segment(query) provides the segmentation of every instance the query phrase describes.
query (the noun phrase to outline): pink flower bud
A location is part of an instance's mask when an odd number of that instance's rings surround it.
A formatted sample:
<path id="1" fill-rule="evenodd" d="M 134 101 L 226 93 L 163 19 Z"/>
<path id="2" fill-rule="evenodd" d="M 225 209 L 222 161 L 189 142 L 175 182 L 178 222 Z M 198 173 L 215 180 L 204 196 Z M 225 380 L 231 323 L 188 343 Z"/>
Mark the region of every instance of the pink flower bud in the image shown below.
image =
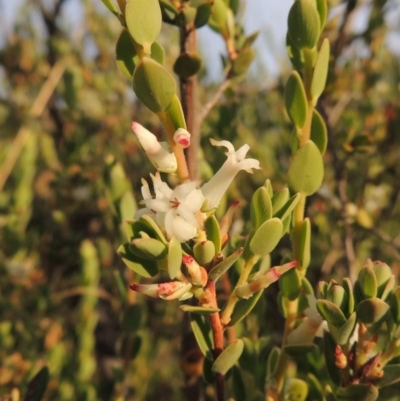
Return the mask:
<path id="1" fill-rule="evenodd" d="M 182 128 L 179 128 L 175 133 L 173 137 L 175 143 L 181 147 L 184 148 L 186 148 L 190 146 L 190 137 L 191 137 L 190 133 L 186 130 Z"/>

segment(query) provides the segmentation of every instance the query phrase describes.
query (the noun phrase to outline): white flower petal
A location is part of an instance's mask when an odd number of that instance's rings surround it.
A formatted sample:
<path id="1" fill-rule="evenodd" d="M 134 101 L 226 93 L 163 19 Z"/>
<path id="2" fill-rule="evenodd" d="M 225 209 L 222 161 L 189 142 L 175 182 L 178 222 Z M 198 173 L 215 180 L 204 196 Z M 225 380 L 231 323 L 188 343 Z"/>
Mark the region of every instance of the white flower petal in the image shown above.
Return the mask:
<path id="1" fill-rule="evenodd" d="M 177 215 L 181 217 L 187 222 L 193 226 L 197 228 L 201 228 L 199 223 L 197 219 L 196 218 L 195 214 L 188 209 L 183 205 L 182 204 L 178 206 L 176 210 Z"/>
<path id="2" fill-rule="evenodd" d="M 173 218 L 172 227 L 172 235 L 176 237 L 178 241 L 182 243 L 194 238 L 197 232 L 196 227 L 189 223 L 183 218 L 180 216 L 176 216 Z"/>
<path id="3" fill-rule="evenodd" d="M 194 213 L 200 210 L 203 204 L 205 199 L 201 190 L 193 190 L 188 194 L 183 202 L 184 206 L 193 213 Z"/>
<path id="4" fill-rule="evenodd" d="M 227 148 L 228 150 L 227 154 L 233 154 L 236 152 L 232 143 L 226 140 L 219 141 L 213 140 L 215 139 L 210 138 L 210 143 L 214 146 L 222 146 Z"/>

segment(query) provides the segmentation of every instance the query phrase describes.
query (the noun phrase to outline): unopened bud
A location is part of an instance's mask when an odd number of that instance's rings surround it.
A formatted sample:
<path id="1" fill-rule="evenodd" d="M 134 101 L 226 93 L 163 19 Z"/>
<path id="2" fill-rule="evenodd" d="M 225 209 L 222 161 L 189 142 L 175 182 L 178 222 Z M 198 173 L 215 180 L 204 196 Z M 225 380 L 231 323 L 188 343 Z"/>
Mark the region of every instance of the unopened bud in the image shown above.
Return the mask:
<path id="1" fill-rule="evenodd" d="M 132 122 L 132 129 L 138 137 L 139 141 L 146 153 L 146 154 L 151 162 L 157 170 L 168 173 L 175 173 L 177 169 L 177 163 L 175 155 L 167 150 L 167 144 L 163 142 L 158 142 L 157 137 L 137 122 Z"/>
<path id="2" fill-rule="evenodd" d="M 348 361 L 346 356 L 339 345 L 337 345 L 335 349 L 334 355 L 335 357 L 335 366 L 339 369 L 345 369 L 347 366 Z"/>
<path id="3" fill-rule="evenodd" d="M 185 265 L 186 266 L 191 279 L 192 283 L 197 286 L 203 286 L 206 284 L 207 280 L 207 274 L 206 270 L 197 263 L 193 257 L 189 256 L 183 256 L 182 260 Z"/>
<path id="4" fill-rule="evenodd" d="M 179 128 L 175 133 L 173 137 L 174 142 L 178 145 L 183 148 L 186 148 L 190 146 L 190 140 L 191 134 L 186 130 L 182 128 Z"/>

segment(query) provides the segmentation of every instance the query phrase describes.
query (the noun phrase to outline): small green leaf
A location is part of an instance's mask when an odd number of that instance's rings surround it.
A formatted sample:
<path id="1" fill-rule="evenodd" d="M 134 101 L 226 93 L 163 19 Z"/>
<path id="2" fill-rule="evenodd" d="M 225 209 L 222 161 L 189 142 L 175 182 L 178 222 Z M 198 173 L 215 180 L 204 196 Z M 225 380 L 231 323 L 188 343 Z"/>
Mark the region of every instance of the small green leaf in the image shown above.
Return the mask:
<path id="1" fill-rule="evenodd" d="M 295 69 L 299 71 L 302 71 L 304 64 L 304 55 L 302 50 L 297 48 L 293 42 L 289 34 L 287 34 L 286 37 L 286 50 L 290 60 Z"/>
<path id="2" fill-rule="evenodd" d="M 341 380 L 341 374 L 339 370 L 335 364 L 335 356 L 336 344 L 331 335 L 328 331 L 324 331 L 323 340 L 323 345 L 325 360 L 325 365 L 328 371 L 330 377 L 333 382 L 339 387 Z"/>
<path id="3" fill-rule="evenodd" d="M 325 300 L 319 299 L 316 304 L 317 309 L 321 316 L 331 324 L 336 327 L 341 327 L 346 321 L 345 316 L 339 307 L 332 302 Z"/>
<path id="4" fill-rule="evenodd" d="M 236 304 L 230 320 L 228 326 L 231 327 L 235 325 L 247 316 L 252 310 L 256 305 L 263 291 L 259 291 L 258 293 L 254 294 L 251 298 L 247 299 L 240 299 Z"/>
<path id="5" fill-rule="evenodd" d="M 348 344 L 348 342 L 353 332 L 357 322 L 357 316 L 355 312 L 353 312 L 350 316 L 349 318 L 343 325 L 340 329 L 337 336 L 337 341 L 339 345 L 343 345 Z"/>
<path id="6" fill-rule="evenodd" d="M 126 29 L 123 29 L 117 41 L 116 48 L 116 59 L 117 65 L 120 71 L 129 78 L 132 78 L 133 73 L 137 63 L 139 62 L 139 58 L 136 50 L 133 44 L 131 37 L 129 33 Z"/>
<path id="7" fill-rule="evenodd" d="M 181 53 L 176 60 L 173 67 L 174 72 L 181 78 L 185 79 L 197 74 L 201 67 L 202 63 L 202 59 L 199 54 L 195 52 L 189 53 Z"/>
<path id="8" fill-rule="evenodd" d="M 342 285 L 345 290 L 346 290 L 348 297 L 348 304 L 347 311 L 346 315 L 349 315 L 353 313 L 355 305 L 355 303 L 353 291 L 353 287 L 351 282 L 349 278 L 348 279 L 347 277 L 343 279 Z"/>
<path id="9" fill-rule="evenodd" d="M 140 217 L 139 221 L 133 223 L 135 226 L 136 224 L 140 227 L 143 226 L 147 228 L 146 231 L 151 237 L 156 236 L 158 240 L 159 240 L 166 245 L 168 244 L 167 240 L 166 240 L 164 235 L 159 227 L 151 217 L 146 215 L 144 215 Z M 138 232 L 141 231 L 140 228 Z"/>
<path id="10" fill-rule="evenodd" d="M 129 268 L 144 277 L 152 277 L 157 275 L 159 269 L 156 262 L 151 261 L 139 258 L 131 252 L 129 243 L 125 243 L 118 248 L 117 252 L 121 257 L 124 262 L 127 266 Z"/>
<path id="11" fill-rule="evenodd" d="M 145 52 L 149 55 L 151 54 L 151 46 L 153 42 L 155 42 L 160 32 L 162 23 L 162 16 L 160 6 L 158 0 L 128 0 L 125 10 L 125 15 L 127 27 L 135 42 L 143 46 Z"/>
<path id="12" fill-rule="evenodd" d="M 293 268 L 286 273 L 281 276 L 279 280 L 279 287 L 283 296 L 288 299 L 292 301 L 298 298 L 300 294 L 301 286 L 301 279 L 299 274 L 296 268 Z"/>
<path id="13" fill-rule="evenodd" d="M 322 156 L 324 155 L 327 148 L 328 141 L 328 137 L 327 130 L 325 123 L 322 117 L 316 109 L 314 109 L 313 112 L 311 126 L 310 139 L 315 143 L 319 150 Z"/>
<path id="14" fill-rule="evenodd" d="M 300 259 L 299 263 L 302 270 L 307 269 L 310 263 L 311 257 L 310 244 L 311 246 L 311 224 L 309 218 L 305 218 L 302 224 L 301 228 L 300 247 Z"/>
<path id="15" fill-rule="evenodd" d="M 253 228 L 256 229 L 260 227 L 264 222 L 272 218 L 272 206 L 271 199 L 268 193 L 268 191 L 264 186 L 257 189 L 254 193 L 251 201 L 250 210 L 251 219 Z"/>
<path id="16" fill-rule="evenodd" d="M 194 21 L 194 25 L 197 29 L 207 24 L 212 13 L 212 7 L 211 3 L 203 3 L 197 7 L 197 12 Z"/>
<path id="17" fill-rule="evenodd" d="M 275 248 L 279 241 L 282 235 L 283 226 L 282 221 L 278 218 L 273 218 L 264 222 L 256 231 L 253 237 L 250 242 L 250 248 L 254 255 L 263 256 L 267 255 Z"/>
<path id="18" fill-rule="evenodd" d="M 317 10 L 319 15 L 320 21 L 320 28 L 321 32 L 322 32 L 326 22 L 328 10 L 327 0 L 316 0 Z"/>
<path id="19" fill-rule="evenodd" d="M 179 129 L 180 128 L 187 129 L 186 123 L 181 103 L 178 96 L 176 95 L 175 94 L 168 110 L 168 113 L 174 126 L 175 130 Z"/>
<path id="20" fill-rule="evenodd" d="M 41 368 L 37 374 L 32 378 L 28 385 L 27 391 L 25 396 L 24 401 L 40 401 L 42 400 L 48 384 L 49 380 L 49 370 L 46 366 Z"/>
<path id="21" fill-rule="evenodd" d="M 379 392 L 377 388 L 371 384 L 352 384 L 347 387 L 343 388 L 338 388 L 336 394 L 338 401 L 373 401 L 377 400 L 379 396 Z"/>
<path id="22" fill-rule="evenodd" d="M 390 305 L 392 315 L 394 320 L 396 324 L 400 324 L 400 287 L 396 287 L 392 293 L 392 295 Z"/>
<path id="23" fill-rule="evenodd" d="M 232 73 L 236 76 L 244 74 L 248 69 L 254 59 L 255 55 L 255 51 L 252 48 L 248 47 L 239 52 L 237 57 L 235 59 L 232 64 Z"/>
<path id="24" fill-rule="evenodd" d="M 174 79 L 170 73 L 162 66 L 152 59 L 144 56 L 134 72 L 133 77 L 133 88 L 140 101 L 152 111 L 155 113 L 163 112 L 169 109 L 176 93 L 176 84 Z"/>
<path id="25" fill-rule="evenodd" d="M 387 284 L 392 277 L 393 275 L 391 268 L 385 263 L 378 261 L 374 261 L 372 264 L 372 269 L 374 273 L 377 280 L 377 287 L 378 285 L 377 296 L 381 299 L 384 291 L 385 291 Z"/>
<path id="26" fill-rule="evenodd" d="M 213 242 L 208 240 L 196 244 L 193 248 L 194 255 L 196 260 L 201 266 L 206 267 L 212 262 L 215 256 L 215 247 Z"/>
<path id="27" fill-rule="evenodd" d="M 275 214 L 286 204 L 289 199 L 290 195 L 289 189 L 288 188 L 284 188 L 273 194 L 271 201 L 272 199 L 272 205 L 273 209 L 272 213 L 274 217 L 280 217 Z"/>
<path id="28" fill-rule="evenodd" d="M 288 20 L 288 32 L 293 42 L 299 49 L 304 48 L 313 48 L 317 43 L 320 33 L 320 18 L 316 7 L 315 0 L 296 0 L 289 11 Z"/>
<path id="29" fill-rule="evenodd" d="M 268 179 L 267 179 L 264 184 L 265 188 L 267 189 L 268 193 L 272 200 L 273 194 L 274 196 L 272 185 L 270 180 Z"/>
<path id="30" fill-rule="evenodd" d="M 376 277 L 371 267 L 365 266 L 359 272 L 357 281 L 360 289 L 362 291 L 364 299 L 365 298 L 375 298 L 377 294 L 377 282 Z"/>
<path id="31" fill-rule="evenodd" d="M 396 383 L 400 381 L 400 364 L 393 364 L 389 365 L 386 365 L 383 369 L 384 372 L 383 377 L 375 381 L 374 380 L 374 385 L 378 388 L 379 388 L 391 385 Z"/>
<path id="32" fill-rule="evenodd" d="M 217 358 L 214 363 L 212 367 L 212 371 L 224 375 L 231 369 L 233 365 L 237 362 L 243 351 L 244 345 L 243 340 L 237 339 L 226 348 L 222 352 Z"/>
<path id="33" fill-rule="evenodd" d="M 281 349 L 279 347 L 275 346 L 271 349 L 271 350 L 268 356 L 267 365 L 267 380 L 273 378 L 273 377 L 277 371 L 279 364 L 280 357 L 281 353 Z"/>
<path id="34" fill-rule="evenodd" d="M 367 325 L 370 324 L 374 324 L 380 322 L 385 316 L 389 309 L 389 305 L 383 301 L 377 298 L 372 298 L 363 300 L 359 303 L 356 309 L 358 318 L 361 322 Z"/>
<path id="35" fill-rule="evenodd" d="M 330 48 L 329 39 L 325 38 L 320 48 L 317 58 L 313 73 L 311 88 L 310 92 L 314 103 L 315 104 L 322 93 L 325 87 L 328 73 L 329 62 L 330 52 Z"/>
<path id="36" fill-rule="evenodd" d="M 246 38 L 244 42 L 243 41 L 242 49 L 250 47 L 254 42 L 257 38 L 259 34 L 259 31 L 257 31 L 247 37 Z"/>
<path id="37" fill-rule="evenodd" d="M 290 186 L 297 192 L 301 192 L 308 196 L 314 194 L 319 188 L 321 186 L 324 174 L 324 167 L 321 153 L 315 144 L 309 139 L 295 154 L 288 173 Z"/>
<path id="38" fill-rule="evenodd" d="M 176 23 L 177 17 L 179 14 L 179 12 L 177 8 L 167 0 L 159 0 L 162 16 L 162 20 L 167 23 L 175 25 Z"/>
<path id="39" fill-rule="evenodd" d="M 284 95 L 285 103 L 286 110 L 292 122 L 299 128 L 303 128 L 306 122 L 308 107 L 306 94 L 302 80 L 298 72 L 294 70 L 289 77 L 285 87 L 285 91 Z M 298 3 L 298 0 L 294 3 Z"/>
<path id="40" fill-rule="evenodd" d="M 164 49 L 158 41 L 154 41 L 151 47 L 151 58 L 160 64 L 162 64 L 164 63 L 165 53 Z"/>
<path id="41" fill-rule="evenodd" d="M 242 254 L 243 252 L 243 248 L 239 248 L 236 252 L 227 257 L 215 266 L 209 271 L 208 276 L 209 280 L 211 280 L 215 281 L 229 269 L 239 258 Z"/>
<path id="42" fill-rule="evenodd" d="M 180 308 L 182 311 L 187 312 L 203 315 L 211 315 L 211 314 L 219 312 L 220 310 L 219 308 L 205 307 L 199 306 L 185 305 L 181 305 Z"/>
<path id="43" fill-rule="evenodd" d="M 288 400 L 305 401 L 307 397 L 308 393 L 308 384 L 304 381 L 303 380 L 294 378 L 289 378 L 285 386 L 284 392 L 284 396 L 285 400 Z"/>
<path id="44" fill-rule="evenodd" d="M 218 222 L 214 214 L 213 214 L 207 218 L 204 223 L 205 230 L 207 239 L 213 242 L 215 247 L 215 254 L 218 255 L 221 251 L 221 245 L 220 230 Z"/>
<path id="45" fill-rule="evenodd" d="M 150 238 L 139 238 L 131 241 L 130 248 L 131 252 L 140 258 L 148 260 L 159 260 L 164 258 L 167 253 L 167 249 L 165 245 L 160 241 L 156 239 Z"/>
<path id="46" fill-rule="evenodd" d="M 332 302 L 342 310 L 345 315 L 346 315 L 347 311 L 348 299 L 348 295 L 345 289 L 341 286 L 337 284 L 333 284 L 328 290 L 325 299 L 331 302 Z"/>
<path id="47" fill-rule="evenodd" d="M 295 208 L 300 200 L 301 196 L 301 194 L 297 193 L 291 197 L 284 205 L 284 206 L 279 209 L 274 216 L 275 217 L 280 218 L 282 221 L 287 219 Z"/>
<path id="48" fill-rule="evenodd" d="M 172 280 L 173 279 L 177 276 L 180 271 L 182 262 L 182 250 L 181 243 L 174 237 L 172 237 L 169 243 L 168 252 L 168 259 L 167 257 L 168 269 L 169 276 Z"/>
<path id="49" fill-rule="evenodd" d="M 133 333 L 139 330 L 140 327 L 143 319 L 143 306 L 138 304 L 133 304 L 128 306 L 124 313 L 123 319 L 122 322 L 122 327 L 125 332 Z"/>
<path id="50" fill-rule="evenodd" d="M 196 313 L 190 314 L 191 324 L 192 329 L 200 349 L 205 356 L 210 356 L 214 347 L 211 334 L 211 327 L 208 319 L 201 315 Z"/>

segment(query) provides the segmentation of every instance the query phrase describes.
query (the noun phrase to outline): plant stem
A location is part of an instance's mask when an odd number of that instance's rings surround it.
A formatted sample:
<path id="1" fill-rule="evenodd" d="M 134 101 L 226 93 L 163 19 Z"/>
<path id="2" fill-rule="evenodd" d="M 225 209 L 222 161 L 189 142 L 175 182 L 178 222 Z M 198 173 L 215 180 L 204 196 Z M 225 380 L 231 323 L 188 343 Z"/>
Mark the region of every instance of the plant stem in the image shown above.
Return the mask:
<path id="1" fill-rule="evenodd" d="M 245 284 L 254 266 L 258 259 L 259 258 L 253 255 L 246 263 L 241 273 L 238 281 L 236 285 L 234 290 L 232 291 L 228 301 L 225 308 L 222 313 L 221 318 L 221 323 L 225 326 L 230 322 L 233 311 L 235 306 L 239 299 L 236 294 L 235 289 L 244 284 Z"/>
<path id="2" fill-rule="evenodd" d="M 214 344 L 213 355 L 215 361 L 223 350 L 224 346 L 223 326 L 222 326 L 219 313 L 217 312 L 210 315 L 210 320 Z M 217 307 L 216 293 L 215 282 L 210 280 L 209 280 L 205 288 L 205 296 L 204 301 L 208 303 L 209 306 L 213 307 Z M 217 401 L 225 401 L 225 379 L 223 374 L 216 373 L 216 383 Z"/>

